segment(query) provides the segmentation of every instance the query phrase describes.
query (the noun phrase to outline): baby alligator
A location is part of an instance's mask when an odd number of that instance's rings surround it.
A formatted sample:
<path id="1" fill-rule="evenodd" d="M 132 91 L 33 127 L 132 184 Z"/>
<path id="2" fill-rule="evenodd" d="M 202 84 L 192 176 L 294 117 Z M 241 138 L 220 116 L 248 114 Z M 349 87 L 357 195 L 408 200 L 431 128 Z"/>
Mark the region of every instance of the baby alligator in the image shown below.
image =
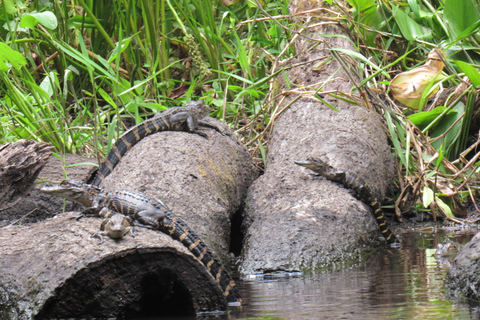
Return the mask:
<path id="1" fill-rule="evenodd" d="M 103 208 L 99 213 L 99 217 L 105 218 L 102 222 L 100 227 L 100 231 L 93 235 L 100 238 L 100 243 L 104 242 L 103 241 L 103 236 L 107 236 L 113 239 L 118 239 L 124 236 L 129 233 L 133 236 L 133 231 L 132 226 L 135 224 L 131 217 L 116 212 L 106 208 Z"/>
<path id="2" fill-rule="evenodd" d="M 193 101 L 186 104 L 185 107 L 173 107 L 168 109 L 161 113 L 155 115 L 154 117 L 144 121 L 133 127 L 119 137 L 110 151 L 105 160 L 101 165 L 96 175 L 91 184 L 98 187 L 102 181 L 108 176 L 126 153 L 130 149 L 143 138 L 151 134 L 163 131 L 185 131 L 198 134 L 204 137 L 208 137 L 205 133 L 198 131 L 199 127 L 205 127 L 214 129 L 221 132 L 217 127 L 200 119 L 205 118 L 212 109 L 202 101 Z"/>
<path id="3" fill-rule="evenodd" d="M 357 196 L 363 201 L 369 204 L 372 208 L 375 217 L 380 228 L 382 234 L 390 245 L 392 247 L 400 247 L 401 243 L 392 232 L 388 226 L 382 210 L 380 202 L 374 196 L 372 191 L 364 180 L 352 173 L 336 169 L 318 158 L 309 157 L 303 161 L 295 161 L 295 164 L 306 167 L 329 180 L 341 183 L 345 188 L 354 190 Z"/>
<path id="4" fill-rule="evenodd" d="M 82 214 L 87 215 L 93 214 L 97 215 L 110 216 L 109 210 L 128 216 L 140 224 L 146 227 L 159 230 L 169 235 L 174 239 L 180 241 L 197 258 L 202 262 L 222 289 L 226 298 L 230 305 L 239 305 L 242 301 L 235 283 L 223 265 L 219 263 L 211 249 L 190 229 L 186 223 L 168 209 L 163 202 L 139 192 L 129 191 L 104 191 L 98 187 L 73 180 L 64 180 L 58 185 L 41 187 L 40 190 L 44 193 L 72 200 L 86 207 Z M 126 229 L 127 224 L 123 224 Z M 128 233 L 124 229 L 124 234 Z M 123 233 L 120 229 L 119 234 Z"/>

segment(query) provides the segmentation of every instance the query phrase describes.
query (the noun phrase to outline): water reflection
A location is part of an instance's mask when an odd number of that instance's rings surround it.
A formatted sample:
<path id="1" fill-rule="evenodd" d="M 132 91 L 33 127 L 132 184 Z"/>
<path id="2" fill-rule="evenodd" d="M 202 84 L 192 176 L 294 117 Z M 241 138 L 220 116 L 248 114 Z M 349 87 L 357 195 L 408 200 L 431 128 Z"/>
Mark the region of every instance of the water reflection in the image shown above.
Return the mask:
<path id="1" fill-rule="evenodd" d="M 442 231 L 433 233 L 411 232 L 402 236 L 404 246 L 399 250 L 382 249 L 369 255 L 361 262 L 351 267 L 336 271 L 329 271 L 308 275 L 295 274 L 266 276 L 246 279 L 238 282 L 245 303 L 241 311 L 232 313 L 230 319 L 240 319 L 250 317 L 262 317 L 286 319 L 475 319 L 470 306 L 457 304 L 447 299 L 444 294 L 443 283 L 447 269 L 444 267 L 446 258 L 434 256 L 437 244 L 446 241 L 447 235 Z M 472 235 L 457 235 L 449 234 L 448 237 L 459 243 L 466 243 Z"/>

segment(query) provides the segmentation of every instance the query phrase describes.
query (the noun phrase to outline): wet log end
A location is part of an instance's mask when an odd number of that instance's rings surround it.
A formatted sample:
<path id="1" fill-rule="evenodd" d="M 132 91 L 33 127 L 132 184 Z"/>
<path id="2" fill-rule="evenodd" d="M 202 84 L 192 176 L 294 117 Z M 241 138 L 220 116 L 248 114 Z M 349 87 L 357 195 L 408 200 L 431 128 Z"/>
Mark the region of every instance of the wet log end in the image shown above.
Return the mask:
<path id="1" fill-rule="evenodd" d="M 219 286 L 201 263 L 180 243 L 158 231 L 139 228 L 135 231 L 135 237 L 127 236 L 120 240 L 114 240 L 107 238 L 100 244 L 98 239 L 90 236 L 99 230 L 100 218 L 85 218 L 79 221 L 72 219 L 75 213 L 66 213 L 30 226 L 11 226 L 0 229 L 0 249 L 2 256 L 0 265 L 0 319 L 30 318 L 41 319 L 59 318 L 114 317 L 138 317 L 170 315 L 192 315 L 203 311 L 226 310 L 226 301 Z"/>
<path id="2" fill-rule="evenodd" d="M 33 187 L 33 183 L 36 178 L 51 154 L 53 148 L 51 144 L 42 142 L 37 142 L 30 140 L 22 140 L 12 143 L 7 143 L 0 146 L 0 211 L 13 206 L 20 200 L 22 196 L 29 192 Z"/>

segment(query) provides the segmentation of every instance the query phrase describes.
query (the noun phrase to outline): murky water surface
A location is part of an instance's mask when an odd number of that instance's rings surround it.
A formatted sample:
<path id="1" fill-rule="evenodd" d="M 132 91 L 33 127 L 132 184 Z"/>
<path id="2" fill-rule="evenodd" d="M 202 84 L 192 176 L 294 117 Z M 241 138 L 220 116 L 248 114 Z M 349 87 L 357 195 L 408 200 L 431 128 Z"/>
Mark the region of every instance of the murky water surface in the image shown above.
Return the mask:
<path id="1" fill-rule="evenodd" d="M 476 231 L 457 232 L 425 228 L 420 231 L 411 231 L 402 234 L 402 248 L 398 249 L 381 248 L 354 265 L 337 270 L 320 272 L 313 274 L 282 274 L 253 277 L 237 281 L 244 303 L 241 310 L 234 310 L 229 314 L 204 314 L 194 317 L 168 318 L 174 320 L 208 320 L 253 319 L 257 320 L 300 319 L 424 319 L 480 319 L 480 304 L 469 304 L 447 299 L 443 286 L 445 276 L 451 259 L 434 256 L 438 243 L 452 242 L 461 245 L 469 241 Z"/>
<path id="2" fill-rule="evenodd" d="M 475 232 L 456 234 L 452 232 L 446 233 L 442 230 L 434 232 L 428 228 L 422 231 L 412 231 L 402 236 L 403 247 L 397 250 L 381 249 L 367 256 L 363 261 L 341 270 L 320 272 L 316 274 L 302 275 L 267 276 L 245 279 L 238 282 L 245 303 L 241 311 L 233 312 L 228 319 L 238 319 L 252 317 L 268 319 L 480 319 L 478 306 L 463 304 L 447 299 L 444 293 L 443 283 L 449 264 L 448 258 L 436 258 L 434 254 L 438 243 L 452 240 L 457 243 L 465 244 Z M 199 319 L 227 319 L 226 317 L 201 317 Z"/>

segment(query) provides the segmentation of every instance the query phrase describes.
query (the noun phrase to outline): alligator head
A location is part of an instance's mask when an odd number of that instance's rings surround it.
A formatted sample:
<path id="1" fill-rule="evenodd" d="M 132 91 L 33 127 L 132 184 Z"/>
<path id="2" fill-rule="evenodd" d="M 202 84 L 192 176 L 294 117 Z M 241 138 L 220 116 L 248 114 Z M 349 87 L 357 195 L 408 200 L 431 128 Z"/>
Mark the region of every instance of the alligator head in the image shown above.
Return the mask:
<path id="1" fill-rule="evenodd" d="M 298 161 L 294 161 L 295 164 L 305 167 L 321 175 L 328 169 L 330 168 L 330 165 L 323 161 L 318 158 L 310 157 L 309 156 L 306 160 Z"/>
<path id="2" fill-rule="evenodd" d="M 104 230 L 105 234 L 109 236 L 110 238 L 115 239 L 121 238 L 128 233 L 131 232 L 131 226 L 133 225 L 133 221 L 130 217 L 123 215 L 119 213 L 116 213 L 109 217 L 110 218 L 105 219 L 101 226 L 101 230 Z"/>
<path id="3" fill-rule="evenodd" d="M 71 179 L 67 179 L 58 184 L 50 186 L 42 186 L 40 189 L 41 192 L 54 196 L 61 197 L 70 200 L 74 201 L 86 207 L 91 207 L 93 204 L 95 198 L 101 190 L 94 186 L 75 180 Z"/>
<path id="4" fill-rule="evenodd" d="M 190 109 L 196 117 L 197 119 L 201 119 L 209 115 L 209 114 L 212 110 L 212 109 L 208 104 L 207 106 L 203 100 L 198 100 L 200 101 L 192 101 L 186 104 L 185 107 L 191 108 Z"/>

